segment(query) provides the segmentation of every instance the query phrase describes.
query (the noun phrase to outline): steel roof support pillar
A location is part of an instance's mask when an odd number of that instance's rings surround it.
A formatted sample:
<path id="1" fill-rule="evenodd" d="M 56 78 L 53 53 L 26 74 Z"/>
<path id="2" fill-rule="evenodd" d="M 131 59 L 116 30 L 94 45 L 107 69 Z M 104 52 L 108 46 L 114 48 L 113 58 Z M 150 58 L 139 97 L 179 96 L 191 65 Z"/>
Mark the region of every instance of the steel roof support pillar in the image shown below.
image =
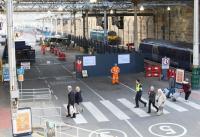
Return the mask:
<path id="1" fill-rule="evenodd" d="M 194 19 L 193 34 L 193 67 L 196 68 L 199 66 L 199 0 L 194 0 Z"/>
<path id="2" fill-rule="evenodd" d="M 76 11 L 73 11 L 73 18 L 74 30 L 74 36 L 76 36 Z"/>
<path id="3" fill-rule="evenodd" d="M 86 15 L 85 18 L 85 31 L 84 29 L 85 33 L 85 36 L 88 40 L 89 36 L 88 25 L 88 17 L 89 19 L 88 14 L 88 10 L 86 10 L 85 15 Z"/>
<path id="4" fill-rule="evenodd" d="M 55 35 L 59 34 L 58 33 L 57 27 L 58 23 L 57 18 L 57 14 L 55 17 Z"/>
<path id="5" fill-rule="evenodd" d="M 8 57 L 9 67 L 10 85 L 10 93 L 11 101 L 12 119 L 13 119 L 17 113 L 18 105 L 18 101 L 17 101 L 19 97 L 19 91 L 17 83 L 16 70 L 16 66 L 15 49 L 14 37 L 13 24 L 13 1 L 11 0 L 7 0 L 7 27 L 8 43 Z"/>
<path id="6" fill-rule="evenodd" d="M 137 6 L 138 5 L 134 4 L 134 42 L 135 50 L 138 51 L 139 50 L 138 37 L 138 31 L 137 18 Z"/>

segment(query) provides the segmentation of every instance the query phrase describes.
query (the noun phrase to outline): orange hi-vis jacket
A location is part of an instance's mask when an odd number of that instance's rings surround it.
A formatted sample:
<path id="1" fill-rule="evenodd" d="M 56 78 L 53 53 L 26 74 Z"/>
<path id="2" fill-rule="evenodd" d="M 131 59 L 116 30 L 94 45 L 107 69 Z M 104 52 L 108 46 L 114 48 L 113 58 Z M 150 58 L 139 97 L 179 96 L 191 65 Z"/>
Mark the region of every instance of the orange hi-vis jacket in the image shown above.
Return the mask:
<path id="1" fill-rule="evenodd" d="M 115 66 L 111 68 L 111 73 L 114 75 L 118 75 L 120 71 L 120 68 L 117 66 Z"/>

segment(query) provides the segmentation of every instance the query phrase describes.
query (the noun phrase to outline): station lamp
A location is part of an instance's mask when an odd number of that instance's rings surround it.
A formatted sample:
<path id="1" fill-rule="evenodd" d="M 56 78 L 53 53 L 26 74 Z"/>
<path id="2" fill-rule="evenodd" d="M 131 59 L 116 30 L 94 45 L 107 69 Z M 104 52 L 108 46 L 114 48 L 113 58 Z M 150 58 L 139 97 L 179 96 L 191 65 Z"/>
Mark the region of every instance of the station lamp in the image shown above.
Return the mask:
<path id="1" fill-rule="evenodd" d="M 144 8 L 141 4 L 140 9 L 140 11 L 144 11 Z"/>
<path id="2" fill-rule="evenodd" d="M 63 11 L 63 7 L 62 9 L 61 5 L 58 9 L 58 11 Z"/>
<path id="3" fill-rule="evenodd" d="M 172 10 L 171 9 L 168 5 L 167 10 L 168 11 Z"/>

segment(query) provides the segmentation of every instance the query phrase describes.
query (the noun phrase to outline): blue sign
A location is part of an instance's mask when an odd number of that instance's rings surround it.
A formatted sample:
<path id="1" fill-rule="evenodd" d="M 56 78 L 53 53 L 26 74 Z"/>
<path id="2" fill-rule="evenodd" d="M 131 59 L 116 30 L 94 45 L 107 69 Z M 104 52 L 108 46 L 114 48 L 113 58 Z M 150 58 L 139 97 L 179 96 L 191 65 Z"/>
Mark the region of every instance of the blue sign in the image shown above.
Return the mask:
<path id="1" fill-rule="evenodd" d="M 7 67 L 3 67 L 3 80 L 6 81 L 10 81 L 9 72 L 9 68 Z"/>
<path id="2" fill-rule="evenodd" d="M 20 67 L 22 68 L 17 69 L 17 74 L 20 75 L 24 75 L 24 68 Z"/>

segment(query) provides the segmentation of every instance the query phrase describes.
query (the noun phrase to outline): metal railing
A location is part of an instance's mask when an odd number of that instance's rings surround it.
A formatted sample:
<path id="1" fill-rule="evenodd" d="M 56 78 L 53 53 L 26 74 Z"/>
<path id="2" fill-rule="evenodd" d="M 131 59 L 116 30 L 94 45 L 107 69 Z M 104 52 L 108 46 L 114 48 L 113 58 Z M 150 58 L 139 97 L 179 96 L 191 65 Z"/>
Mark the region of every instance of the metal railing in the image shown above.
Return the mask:
<path id="1" fill-rule="evenodd" d="M 113 137 L 113 136 L 105 134 L 106 133 L 101 133 L 99 132 L 86 129 L 75 126 L 74 126 L 67 124 L 59 122 L 54 121 L 49 119 L 43 118 L 41 118 L 42 124 L 41 122 L 41 126 L 44 130 L 44 136 L 47 137 L 55 136 L 56 137 Z"/>
<path id="2" fill-rule="evenodd" d="M 51 100 L 51 90 L 48 88 L 41 88 L 39 89 L 23 89 L 21 90 L 20 88 L 20 94 L 19 101 L 28 101 L 43 100 Z"/>

